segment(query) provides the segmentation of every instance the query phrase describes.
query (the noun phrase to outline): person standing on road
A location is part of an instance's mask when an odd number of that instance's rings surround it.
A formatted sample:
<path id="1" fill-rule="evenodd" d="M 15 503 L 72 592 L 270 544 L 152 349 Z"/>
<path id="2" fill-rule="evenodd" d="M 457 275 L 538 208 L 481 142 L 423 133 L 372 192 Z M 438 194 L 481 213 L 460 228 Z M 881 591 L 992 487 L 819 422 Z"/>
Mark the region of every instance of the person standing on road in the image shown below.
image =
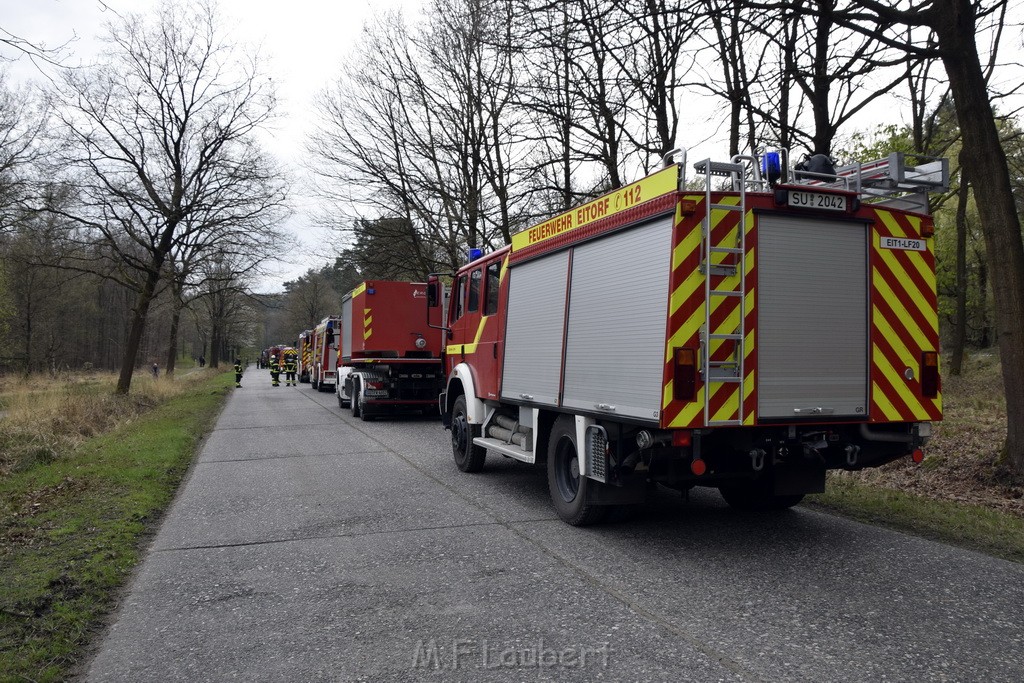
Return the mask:
<path id="1" fill-rule="evenodd" d="M 280 371 L 278 357 L 272 354 L 270 357 L 269 362 L 270 373 L 272 378 L 272 387 L 279 387 L 279 377 Z"/>
<path id="2" fill-rule="evenodd" d="M 297 358 L 295 353 L 286 353 L 284 356 L 284 370 L 286 374 L 286 386 L 297 386 L 296 378 Z"/>
<path id="3" fill-rule="evenodd" d="M 240 384 L 243 372 L 241 361 L 240 359 L 236 359 L 234 366 L 236 386 L 236 388 L 241 388 L 241 384 Z"/>

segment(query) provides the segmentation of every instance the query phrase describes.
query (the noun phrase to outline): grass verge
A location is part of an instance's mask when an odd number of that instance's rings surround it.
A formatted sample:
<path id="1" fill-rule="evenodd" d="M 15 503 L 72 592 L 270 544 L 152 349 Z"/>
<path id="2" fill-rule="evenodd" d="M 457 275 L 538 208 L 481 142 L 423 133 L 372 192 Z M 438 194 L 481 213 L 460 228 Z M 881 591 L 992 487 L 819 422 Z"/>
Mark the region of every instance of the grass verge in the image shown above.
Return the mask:
<path id="1" fill-rule="evenodd" d="M 1024 520 L 1013 514 L 976 505 L 946 500 L 940 500 L 862 482 L 846 474 L 836 474 L 829 477 L 826 492 L 805 499 L 805 503 L 811 507 L 836 513 L 843 516 L 963 547 L 1017 562 L 1024 562 Z"/>
<path id="2" fill-rule="evenodd" d="M 105 614 L 113 608 L 117 588 L 123 585 L 140 556 L 140 541 L 170 502 L 191 461 L 199 439 L 211 428 L 232 382 L 232 376 L 224 373 L 195 383 L 188 390 L 100 436 L 87 439 L 65 455 L 14 471 L 0 479 L 0 650 L 0 680 L 62 681 L 70 676 Z"/>

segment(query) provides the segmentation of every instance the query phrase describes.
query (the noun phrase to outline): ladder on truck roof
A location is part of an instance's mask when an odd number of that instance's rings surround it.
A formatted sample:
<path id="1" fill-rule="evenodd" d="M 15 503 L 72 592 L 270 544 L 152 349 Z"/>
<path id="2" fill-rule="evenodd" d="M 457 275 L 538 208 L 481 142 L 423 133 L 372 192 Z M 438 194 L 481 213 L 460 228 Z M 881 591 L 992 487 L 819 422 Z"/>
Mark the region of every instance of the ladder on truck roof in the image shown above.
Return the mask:
<path id="1" fill-rule="evenodd" d="M 704 275 L 704 323 L 701 329 L 701 368 L 704 384 L 704 424 L 708 426 L 743 425 L 745 390 L 744 384 L 745 370 L 746 256 L 745 233 L 747 166 L 737 159 L 730 163 L 707 160 L 695 164 L 695 170 L 705 178 L 705 213 L 702 223 L 701 271 Z M 712 177 L 729 177 L 738 196 L 738 204 L 712 204 Z M 727 244 L 731 230 L 726 233 L 724 241 L 717 241 L 714 236 L 715 215 L 721 215 L 738 214 L 735 243 Z M 728 315 L 718 327 L 712 327 L 712 315 L 718 304 L 733 299 L 737 300 L 738 321 L 731 328 L 728 321 L 733 317 Z M 718 411 L 711 413 L 711 397 L 728 385 L 735 385 L 735 390 Z M 716 347 L 731 344 L 732 351 L 725 360 L 712 360 Z M 712 278 L 723 280 L 729 277 L 738 277 L 737 287 L 733 289 L 721 289 L 723 282 L 713 286 Z M 714 419 L 722 410 L 729 418 Z M 722 258 L 716 263 L 713 258 L 719 254 Z M 728 409 L 734 405 L 735 413 Z"/>

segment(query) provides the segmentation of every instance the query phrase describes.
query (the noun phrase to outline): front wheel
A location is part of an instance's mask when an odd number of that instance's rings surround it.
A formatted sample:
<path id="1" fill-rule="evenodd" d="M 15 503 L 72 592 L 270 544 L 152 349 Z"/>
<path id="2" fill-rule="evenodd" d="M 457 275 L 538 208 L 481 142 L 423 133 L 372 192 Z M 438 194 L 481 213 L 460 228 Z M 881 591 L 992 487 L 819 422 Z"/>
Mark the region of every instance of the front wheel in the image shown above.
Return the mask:
<path id="1" fill-rule="evenodd" d="M 486 456 L 486 449 L 473 443 L 473 438 L 479 435 L 479 426 L 470 424 L 468 420 L 468 411 L 466 397 L 462 394 L 454 401 L 451 424 L 451 436 L 454 459 L 459 470 L 469 473 L 474 473 L 482 470 Z"/>
<path id="2" fill-rule="evenodd" d="M 592 489 L 597 483 L 581 475 L 576 440 L 575 424 L 573 418 L 562 415 L 553 425 L 549 441 L 547 465 L 549 490 L 556 512 L 561 519 L 572 526 L 584 526 L 598 522 L 605 516 L 608 508 L 592 504 L 593 495 Z"/>

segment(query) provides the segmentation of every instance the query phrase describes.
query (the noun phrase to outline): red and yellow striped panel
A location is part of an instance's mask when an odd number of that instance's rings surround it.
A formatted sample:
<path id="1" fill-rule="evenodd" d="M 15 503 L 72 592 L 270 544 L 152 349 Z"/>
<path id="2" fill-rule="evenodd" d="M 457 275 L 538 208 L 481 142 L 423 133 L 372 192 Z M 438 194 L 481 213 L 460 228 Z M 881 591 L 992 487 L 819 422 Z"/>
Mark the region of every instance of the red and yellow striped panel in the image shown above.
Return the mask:
<path id="1" fill-rule="evenodd" d="M 673 349 L 679 347 L 700 348 L 700 332 L 705 320 L 704 274 L 700 272 L 701 233 L 705 196 L 695 195 L 682 198 L 697 204 L 697 211 L 692 215 L 684 215 L 677 209 L 674 229 L 668 339 L 666 345 L 661 426 L 668 428 L 696 428 L 704 425 L 705 391 L 712 391 L 708 414 L 712 421 L 739 419 L 739 384 L 718 382 L 698 383 L 696 400 L 689 402 L 673 401 Z M 756 316 L 754 221 L 752 212 L 748 211 L 744 221 L 746 246 L 745 345 L 745 363 L 743 424 L 754 425 L 756 401 L 754 375 L 756 356 L 754 340 Z M 739 298 L 718 296 L 712 299 L 711 333 L 732 333 L 738 328 Z M 711 213 L 712 243 L 723 246 L 735 246 L 739 220 L 739 212 L 715 210 Z M 731 276 L 711 275 L 711 289 L 730 291 L 739 291 L 741 279 L 738 273 Z M 727 340 L 713 340 L 710 351 L 712 360 L 726 360 L 732 355 L 734 342 Z M 738 204 L 738 196 L 715 194 L 712 201 L 721 204 Z M 728 254 L 714 254 L 712 264 L 721 265 L 735 262 L 735 256 Z"/>
<path id="2" fill-rule="evenodd" d="M 921 241 L 921 221 L 932 219 L 875 209 L 876 218 L 871 233 L 871 422 L 939 420 L 942 414 L 941 391 L 935 399 L 920 397 L 921 351 L 939 351 L 939 342 L 934 245 L 933 239 L 922 240 L 928 245 L 925 251 L 882 248 L 881 243 L 884 237 L 909 238 Z"/>

